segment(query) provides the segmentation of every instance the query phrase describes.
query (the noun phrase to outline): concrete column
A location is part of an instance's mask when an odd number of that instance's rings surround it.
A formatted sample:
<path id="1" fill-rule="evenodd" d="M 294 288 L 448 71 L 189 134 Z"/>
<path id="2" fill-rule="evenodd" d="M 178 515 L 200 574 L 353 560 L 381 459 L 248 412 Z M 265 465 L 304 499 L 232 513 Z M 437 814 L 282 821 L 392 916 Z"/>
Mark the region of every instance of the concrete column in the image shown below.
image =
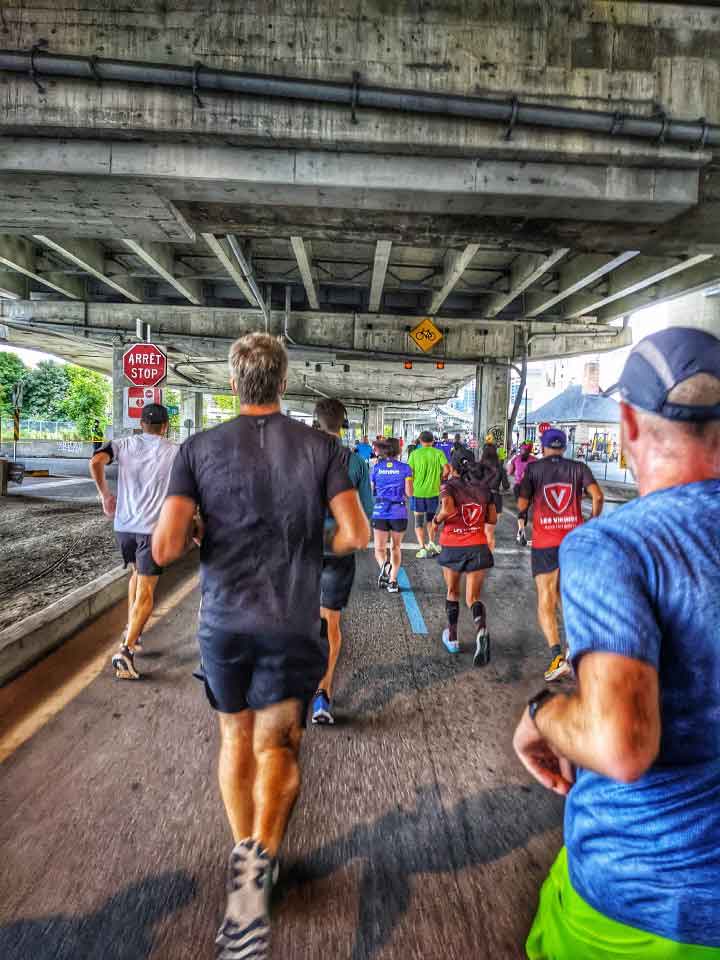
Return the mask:
<path id="1" fill-rule="evenodd" d="M 204 395 L 201 391 L 194 394 L 194 412 L 195 432 L 202 430 L 204 426 Z"/>
<path id="2" fill-rule="evenodd" d="M 123 410 L 124 390 L 127 385 L 122 368 L 122 359 L 125 347 L 113 347 L 112 387 L 112 416 L 113 438 L 129 435 L 132 431 L 123 426 Z"/>
<path id="3" fill-rule="evenodd" d="M 476 393 L 474 417 L 474 429 L 480 443 L 488 432 L 492 432 L 496 437 L 499 445 L 506 445 L 508 408 L 509 400 L 509 368 L 497 366 L 481 366 L 477 367 L 476 380 Z"/>
<path id="4" fill-rule="evenodd" d="M 181 391 L 181 405 L 180 422 L 181 426 L 180 435 L 183 440 L 201 428 L 203 412 L 203 394 L 192 391 Z"/>

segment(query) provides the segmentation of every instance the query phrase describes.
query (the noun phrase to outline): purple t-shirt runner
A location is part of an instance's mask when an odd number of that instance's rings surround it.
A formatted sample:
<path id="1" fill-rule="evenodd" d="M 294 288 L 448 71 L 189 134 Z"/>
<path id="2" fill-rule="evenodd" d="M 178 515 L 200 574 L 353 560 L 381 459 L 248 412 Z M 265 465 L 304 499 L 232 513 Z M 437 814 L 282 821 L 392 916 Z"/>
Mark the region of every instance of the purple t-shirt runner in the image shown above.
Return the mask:
<path id="1" fill-rule="evenodd" d="M 371 481 L 375 502 L 373 513 L 373 519 L 395 520 L 407 518 L 405 487 L 405 479 L 412 476 L 412 471 L 408 464 L 396 459 L 384 459 L 378 461 L 373 468 L 371 474 Z"/>

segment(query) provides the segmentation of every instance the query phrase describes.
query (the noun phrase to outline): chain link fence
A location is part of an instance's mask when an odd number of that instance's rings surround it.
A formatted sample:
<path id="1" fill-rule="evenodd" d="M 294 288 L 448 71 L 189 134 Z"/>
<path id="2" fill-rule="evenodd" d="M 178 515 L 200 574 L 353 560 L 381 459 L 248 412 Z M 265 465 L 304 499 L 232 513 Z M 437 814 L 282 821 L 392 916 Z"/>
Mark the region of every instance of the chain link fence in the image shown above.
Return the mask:
<path id="1" fill-rule="evenodd" d="M 80 436 L 77 426 L 73 421 L 67 421 L 57 420 L 53 421 L 33 418 L 21 418 L 20 423 L 20 440 L 77 440 L 90 439 Z M 0 421 L 0 434 L 5 441 L 13 438 L 14 422 L 12 417 L 3 416 Z"/>

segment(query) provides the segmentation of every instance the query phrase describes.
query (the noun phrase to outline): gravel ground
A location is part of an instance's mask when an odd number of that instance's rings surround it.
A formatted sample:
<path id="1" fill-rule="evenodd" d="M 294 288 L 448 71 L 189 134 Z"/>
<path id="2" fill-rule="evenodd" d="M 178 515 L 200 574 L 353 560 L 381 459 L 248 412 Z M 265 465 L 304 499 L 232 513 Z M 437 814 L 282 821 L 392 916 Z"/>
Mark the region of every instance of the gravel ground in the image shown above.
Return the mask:
<path id="1" fill-rule="evenodd" d="M 7 497 L 0 504 L 0 630 L 36 612 L 119 564 L 120 560 L 110 520 L 103 517 L 98 503 L 93 504 L 35 498 Z"/>

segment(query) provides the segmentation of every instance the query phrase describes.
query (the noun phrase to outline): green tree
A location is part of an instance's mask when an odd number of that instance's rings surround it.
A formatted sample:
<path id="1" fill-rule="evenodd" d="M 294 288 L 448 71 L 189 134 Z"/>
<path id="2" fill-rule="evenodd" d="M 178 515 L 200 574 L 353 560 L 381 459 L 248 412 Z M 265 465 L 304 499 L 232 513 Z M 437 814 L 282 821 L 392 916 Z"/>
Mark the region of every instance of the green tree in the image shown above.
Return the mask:
<path id="1" fill-rule="evenodd" d="M 180 408 L 180 395 L 178 391 L 170 389 L 162 389 L 163 404 L 167 407 L 175 407 Z M 172 433 L 176 433 L 180 428 L 180 412 L 169 415 L 169 425 Z"/>
<path id="2" fill-rule="evenodd" d="M 80 436 L 85 439 L 92 439 L 97 432 L 103 430 L 109 421 L 112 393 L 109 379 L 103 375 L 75 365 L 68 365 L 66 369 L 68 378 L 69 387 L 63 410 L 66 417 L 75 421 Z"/>
<path id="3" fill-rule="evenodd" d="M 0 413 L 5 416 L 12 416 L 11 392 L 15 383 L 28 375 L 28 370 L 20 358 L 15 353 L 2 351 L 0 355 Z"/>
<path id="4" fill-rule="evenodd" d="M 230 419 L 238 414 L 239 410 L 239 399 L 236 395 L 230 394 L 221 394 L 217 395 L 213 395 L 213 400 L 219 409 L 228 414 L 227 419 Z"/>
<path id="5" fill-rule="evenodd" d="M 24 415 L 47 420 L 58 420 L 63 418 L 65 414 L 64 409 L 69 389 L 67 367 L 51 360 L 40 362 L 29 374 L 26 381 L 23 409 Z"/>

